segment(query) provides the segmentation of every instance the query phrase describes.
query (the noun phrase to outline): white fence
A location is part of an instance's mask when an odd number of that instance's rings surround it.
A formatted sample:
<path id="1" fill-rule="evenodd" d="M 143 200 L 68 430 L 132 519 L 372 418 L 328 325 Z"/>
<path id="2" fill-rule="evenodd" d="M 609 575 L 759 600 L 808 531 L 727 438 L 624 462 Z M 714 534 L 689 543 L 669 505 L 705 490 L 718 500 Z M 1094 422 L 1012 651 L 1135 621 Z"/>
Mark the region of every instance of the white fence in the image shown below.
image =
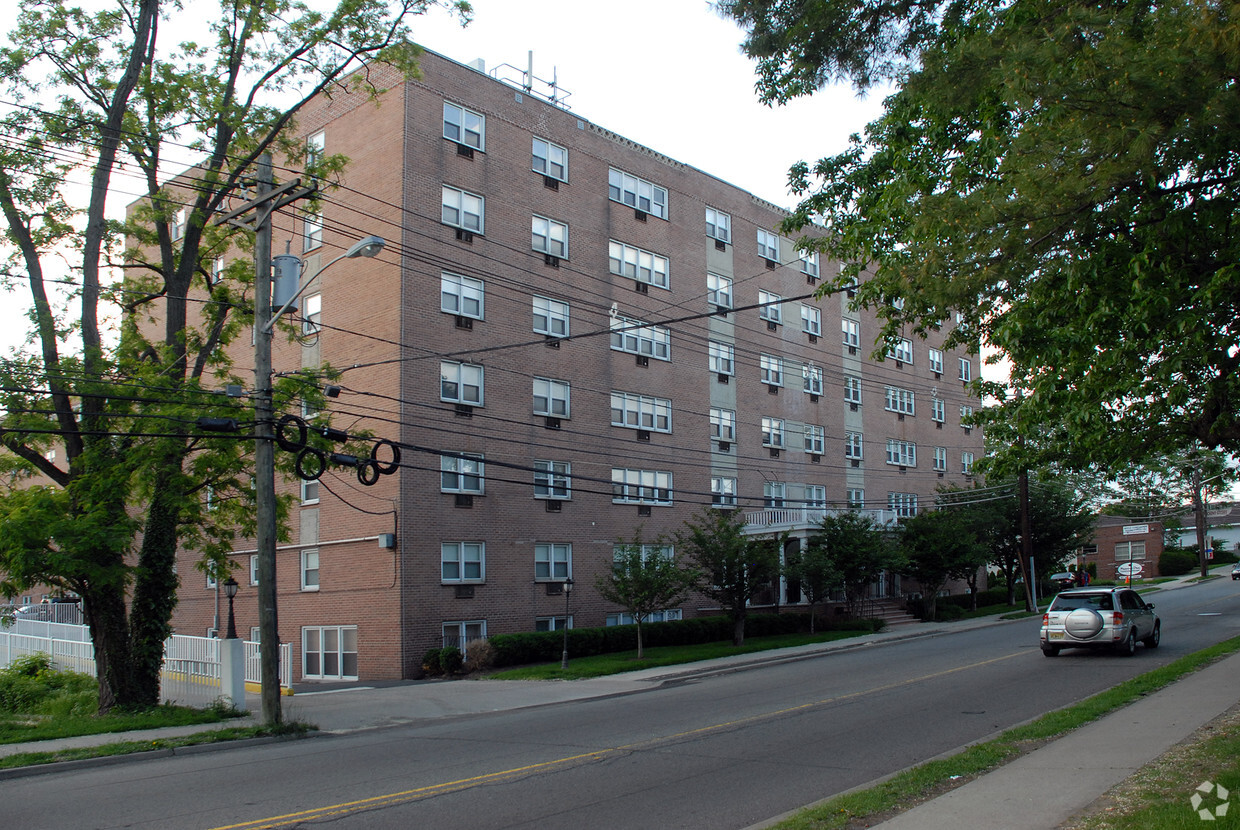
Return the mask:
<path id="1" fill-rule="evenodd" d="M 221 695 L 220 641 L 213 638 L 173 635 L 166 641 L 161 683 L 161 700 L 182 705 L 203 707 L 213 704 Z M 4 667 L 21 657 L 38 653 L 49 654 L 55 667 L 94 675 L 96 671 L 93 648 L 88 627 L 18 619 L 9 629 L 0 628 L 0 667 Z M 245 642 L 246 683 L 261 683 L 260 650 L 259 643 Z M 280 648 L 279 676 L 280 686 L 289 686 L 291 679 L 291 644 L 283 643 Z"/>

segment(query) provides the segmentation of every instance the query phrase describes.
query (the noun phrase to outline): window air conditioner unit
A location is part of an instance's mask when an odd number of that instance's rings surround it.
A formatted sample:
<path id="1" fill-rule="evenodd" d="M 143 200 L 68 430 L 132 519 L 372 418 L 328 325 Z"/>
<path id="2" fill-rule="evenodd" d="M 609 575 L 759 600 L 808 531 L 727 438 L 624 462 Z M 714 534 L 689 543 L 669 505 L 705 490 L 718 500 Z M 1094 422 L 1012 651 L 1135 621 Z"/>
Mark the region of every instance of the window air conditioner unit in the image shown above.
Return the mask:
<path id="1" fill-rule="evenodd" d="M 456 149 L 457 155 L 467 158 L 472 159 L 474 158 L 474 149 L 470 146 L 458 143 Z"/>
<path id="2" fill-rule="evenodd" d="M 648 505 L 640 505 L 638 508 L 638 515 L 642 517 L 647 517 L 651 516 L 651 507 Z"/>
<path id="3" fill-rule="evenodd" d="M 561 419 L 557 417 L 547 416 L 545 419 L 545 429 L 557 430 L 561 428 Z"/>
<path id="4" fill-rule="evenodd" d="M 850 410 L 853 411 L 858 411 L 859 407 L 859 404 L 855 402 L 851 402 L 850 405 Z"/>
<path id="5" fill-rule="evenodd" d="M 813 334 L 809 334 L 808 339 L 809 343 L 813 344 L 818 342 L 818 336 Z"/>
<path id="6" fill-rule="evenodd" d="M 461 329 L 472 330 L 473 326 L 473 319 L 462 315 L 456 315 L 455 322 L 456 327 Z"/>
<path id="7" fill-rule="evenodd" d="M 560 348 L 560 342 L 562 338 L 559 338 L 552 335 L 546 335 L 545 343 L 549 348 L 558 349 Z"/>
<path id="8" fill-rule="evenodd" d="M 730 452 L 731 448 L 731 442 L 725 441 L 718 441 L 718 447 L 719 451 L 724 452 Z"/>
<path id="9" fill-rule="evenodd" d="M 942 430 L 943 426 L 942 422 L 936 422 L 935 427 L 936 425 L 936 429 Z"/>
<path id="10" fill-rule="evenodd" d="M 730 383 L 730 375 L 720 372 L 722 373 L 718 373 L 717 378 L 718 382 L 722 384 L 726 384 Z"/>
<path id="11" fill-rule="evenodd" d="M 457 585 L 455 588 L 455 598 L 460 599 L 472 599 L 475 595 L 475 586 L 471 585 Z"/>
<path id="12" fill-rule="evenodd" d="M 651 437 L 651 434 L 649 430 L 640 429 L 636 431 L 636 439 L 640 441 L 649 441 Z"/>
<path id="13" fill-rule="evenodd" d="M 635 220 L 642 222 L 647 222 L 647 213 L 639 209 L 634 209 Z"/>
<path id="14" fill-rule="evenodd" d="M 473 506 L 474 499 L 472 494 L 465 494 L 459 493 L 455 495 L 454 506 L 458 508 L 472 508 Z"/>
<path id="15" fill-rule="evenodd" d="M 817 281 L 817 277 L 810 275 L 806 275 L 806 280 L 807 284 L 812 285 L 816 284 Z"/>
<path id="16" fill-rule="evenodd" d="M 858 352 L 858 348 L 855 346 L 848 346 L 848 355 L 856 355 Z"/>
<path id="17" fill-rule="evenodd" d="M 641 282 L 635 282 L 634 290 L 639 293 L 648 294 L 649 290 L 649 286 L 645 283 Z"/>
<path id="18" fill-rule="evenodd" d="M 810 456 L 811 463 L 821 463 L 821 455 L 819 454 L 812 453 Z"/>
<path id="19" fill-rule="evenodd" d="M 640 367 L 649 367 L 649 357 L 644 355 L 636 355 L 636 365 Z"/>
<path id="20" fill-rule="evenodd" d="M 716 250 L 722 251 L 726 251 L 727 246 L 725 241 L 719 239 L 715 239 L 714 243 Z"/>
<path id="21" fill-rule="evenodd" d="M 551 513 L 558 513 L 562 511 L 562 502 L 558 500 L 545 500 L 545 511 Z"/>
<path id="22" fill-rule="evenodd" d="M 545 174 L 543 177 L 544 186 L 552 190 L 557 191 L 559 190 L 559 180 Z"/>
<path id="23" fill-rule="evenodd" d="M 775 395 L 779 395 L 779 386 L 772 384 L 768 386 L 768 394 Z"/>
<path id="24" fill-rule="evenodd" d="M 897 418 L 900 422 L 901 421 L 905 420 L 905 414 L 903 413 L 897 413 Z"/>
<path id="25" fill-rule="evenodd" d="M 775 321 L 771 320 L 767 320 L 767 330 L 772 332 L 777 331 L 778 325 Z"/>
<path id="26" fill-rule="evenodd" d="M 855 468 L 860 468 L 860 459 L 854 458 L 851 461 L 851 466 Z"/>
<path id="27" fill-rule="evenodd" d="M 460 228 L 456 228 L 455 235 L 457 240 L 467 243 L 472 243 L 474 236 L 473 232 Z"/>
<path id="28" fill-rule="evenodd" d="M 729 310 L 726 306 L 716 305 L 715 308 L 715 314 L 721 317 L 727 317 Z"/>
<path id="29" fill-rule="evenodd" d="M 764 258 L 765 267 L 769 270 L 773 270 L 777 267 L 777 263 L 775 261 L 768 258 Z"/>
<path id="30" fill-rule="evenodd" d="M 775 447 L 769 447 L 769 454 L 771 458 L 780 458 L 780 449 Z"/>
<path id="31" fill-rule="evenodd" d="M 547 596 L 558 596 L 563 594 L 563 582 L 547 582 L 545 585 L 545 591 Z"/>
<path id="32" fill-rule="evenodd" d="M 472 417 L 474 408 L 467 404 L 463 404 L 457 403 L 454 408 L 455 414 L 462 417 Z"/>
<path id="33" fill-rule="evenodd" d="M 937 473 L 937 477 L 941 478 L 944 477 L 944 473 L 940 471 L 940 472 Z"/>
<path id="34" fill-rule="evenodd" d="M 546 265 L 555 268 L 559 268 L 560 264 L 560 258 L 549 253 L 544 253 L 544 261 Z"/>
<path id="35" fill-rule="evenodd" d="M 819 395 L 815 394 L 810 394 L 810 399 L 811 403 L 817 403 L 819 400 Z"/>

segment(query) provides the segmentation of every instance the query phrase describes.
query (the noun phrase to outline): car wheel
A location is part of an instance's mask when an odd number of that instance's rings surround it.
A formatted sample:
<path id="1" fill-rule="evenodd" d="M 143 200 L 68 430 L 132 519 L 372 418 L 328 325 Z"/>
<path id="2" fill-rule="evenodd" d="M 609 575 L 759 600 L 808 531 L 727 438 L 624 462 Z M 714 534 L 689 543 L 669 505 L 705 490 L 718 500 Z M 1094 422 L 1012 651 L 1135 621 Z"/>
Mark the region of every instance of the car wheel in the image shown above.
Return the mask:
<path id="1" fill-rule="evenodd" d="M 1152 649 L 1159 647 L 1161 636 L 1161 626 L 1157 622 L 1150 635 L 1141 641 L 1148 648 Z"/>
<path id="2" fill-rule="evenodd" d="M 1137 642 L 1136 634 L 1135 630 L 1130 630 L 1128 635 L 1122 643 L 1118 647 L 1119 652 L 1122 656 L 1129 657 L 1135 655 Z"/>
<path id="3" fill-rule="evenodd" d="M 1060 646 L 1054 645 L 1043 645 L 1041 648 L 1043 654 L 1048 657 L 1057 657 L 1060 653 Z"/>

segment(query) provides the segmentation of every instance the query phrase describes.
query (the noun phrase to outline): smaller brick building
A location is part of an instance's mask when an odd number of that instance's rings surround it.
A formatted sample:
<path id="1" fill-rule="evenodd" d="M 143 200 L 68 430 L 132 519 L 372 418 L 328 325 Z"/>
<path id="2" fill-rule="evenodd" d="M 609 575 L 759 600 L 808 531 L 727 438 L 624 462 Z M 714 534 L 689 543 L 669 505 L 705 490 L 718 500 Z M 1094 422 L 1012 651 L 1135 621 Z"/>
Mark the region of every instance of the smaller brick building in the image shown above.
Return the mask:
<path id="1" fill-rule="evenodd" d="M 1135 578 L 1149 578 L 1159 576 L 1158 564 L 1164 549 L 1162 522 L 1132 519 L 1120 516 L 1098 515 L 1092 544 L 1084 545 L 1078 557 L 1078 566 L 1084 567 L 1091 563 L 1095 563 L 1097 579 L 1123 581 L 1129 573 Z"/>

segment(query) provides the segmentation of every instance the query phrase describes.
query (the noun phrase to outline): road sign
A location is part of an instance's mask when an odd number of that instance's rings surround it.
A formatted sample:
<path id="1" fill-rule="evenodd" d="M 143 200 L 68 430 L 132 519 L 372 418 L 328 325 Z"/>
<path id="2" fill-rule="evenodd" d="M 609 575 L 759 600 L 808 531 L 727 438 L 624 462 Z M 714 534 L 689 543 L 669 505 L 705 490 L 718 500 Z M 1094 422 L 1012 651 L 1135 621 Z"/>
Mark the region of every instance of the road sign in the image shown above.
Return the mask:
<path id="1" fill-rule="evenodd" d="M 1130 562 L 1121 564 L 1117 568 L 1117 573 L 1122 576 L 1131 577 L 1137 577 L 1141 575 L 1143 570 L 1143 565 L 1139 563 Z"/>

